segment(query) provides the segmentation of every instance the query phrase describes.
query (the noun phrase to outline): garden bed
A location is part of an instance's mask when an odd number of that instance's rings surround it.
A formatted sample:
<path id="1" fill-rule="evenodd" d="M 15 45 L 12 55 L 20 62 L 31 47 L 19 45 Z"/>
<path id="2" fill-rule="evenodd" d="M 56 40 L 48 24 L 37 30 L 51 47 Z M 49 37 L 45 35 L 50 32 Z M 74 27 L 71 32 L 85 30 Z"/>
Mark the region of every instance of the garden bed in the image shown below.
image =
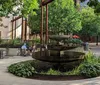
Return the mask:
<path id="1" fill-rule="evenodd" d="M 32 79 L 45 80 L 62 80 L 60 81 L 67 80 L 76 80 L 87 79 L 87 77 L 79 75 L 51 75 L 39 74 L 35 74 L 32 76 L 26 78 Z"/>
<path id="2" fill-rule="evenodd" d="M 56 69 L 54 64 L 54 67 L 50 67 L 53 65 L 48 64 L 50 65 L 42 63 L 40 64 L 38 60 L 31 60 L 17 63 L 13 64 L 8 67 L 8 71 L 13 74 L 17 76 L 23 77 L 31 79 L 49 80 L 78 80 L 83 79 L 92 78 L 100 76 L 100 58 L 96 58 L 96 56 L 90 53 L 88 53 L 85 57 L 84 61 L 78 66 L 77 67 L 72 69 L 73 70 L 68 70 L 68 69 L 67 67 L 66 71 L 60 71 L 57 67 Z"/>

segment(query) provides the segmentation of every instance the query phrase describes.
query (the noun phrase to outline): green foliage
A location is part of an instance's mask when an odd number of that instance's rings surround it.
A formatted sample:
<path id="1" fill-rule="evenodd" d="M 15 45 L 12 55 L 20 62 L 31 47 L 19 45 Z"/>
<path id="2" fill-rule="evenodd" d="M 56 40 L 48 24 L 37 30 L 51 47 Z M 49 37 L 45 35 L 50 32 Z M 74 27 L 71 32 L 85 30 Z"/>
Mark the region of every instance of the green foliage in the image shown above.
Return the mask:
<path id="1" fill-rule="evenodd" d="M 43 69 L 41 68 L 41 70 L 37 71 L 37 68 L 36 70 L 35 65 L 39 66 L 38 65 L 39 62 L 35 61 L 34 63 L 31 59 L 31 61 L 26 61 L 13 64 L 8 67 L 8 70 L 9 72 L 14 74 L 18 76 L 27 77 L 32 76 L 36 73 L 37 74 L 38 72 L 38 74 L 53 75 L 82 75 L 88 77 L 95 77 L 100 76 L 100 58 L 98 58 L 90 52 L 85 56 L 85 57 L 84 61 L 78 66 L 72 70 L 71 71 L 61 72 L 57 70 L 53 70 L 51 67 L 48 71 L 44 70 L 42 70 L 45 69 L 44 67 Z"/>
<path id="2" fill-rule="evenodd" d="M 38 5 L 37 0 L 22 0 L 23 5 L 21 5 L 21 15 L 25 16 L 26 18 L 28 14 L 32 14 L 32 15 L 36 14 L 34 10 L 34 9 L 38 9 Z"/>
<path id="3" fill-rule="evenodd" d="M 0 43 L 2 43 L 2 39 L 0 39 Z"/>
<path id="4" fill-rule="evenodd" d="M 100 59 L 98 58 L 90 52 L 85 56 L 84 62 L 82 63 L 77 67 L 71 71 L 64 73 L 67 75 L 82 75 L 88 77 L 95 77 L 100 76 Z"/>
<path id="5" fill-rule="evenodd" d="M 27 17 L 27 16 L 29 13 L 34 14 L 35 14 L 35 11 L 32 10 L 37 9 L 38 9 L 38 5 L 37 0 L 0 0 L 0 16 L 8 16 L 8 14 L 19 15 L 23 15 L 21 16 Z"/>
<path id="6" fill-rule="evenodd" d="M 56 0 L 50 4 L 49 11 L 49 29 L 54 33 L 59 34 L 60 32 L 68 34 L 66 33 L 70 33 L 74 31 L 79 31 L 81 28 L 81 19 L 80 21 L 81 17 L 80 19 L 80 13 L 78 12 L 77 11 L 74 6 L 74 4 L 73 0 L 66 0 L 68 1 L 62 0 Z"/>
<path id="7" fill-rule="evenodd" d="M 78 44 L 81 45 L 83 43 L 82 40 L 78 39 L 70 39 L 63 41 L 68 44 L 72 43 L 74 46 L 74 44 Z"/>
<path id="8" fill-rule="evenodd" d="M 94 8 L 95 12 L 96 13 L 100 13 L 100 0 L 89 0 L 88 5 L 90 7 Z M 85 0 L 83 0 L 83 1 L 84 1 Z"/>
<path id="9" fill-rule="evenodd" d="M 11 12 L 13 9 L 14 3 L 13 5 L 13 0 L 0 0 L 0 16 L 7 16 L 10 12 L 11 14 Z M 16 1 L 15 2 L 16 4 Z"/>
<path id="10" fill-rule="evenodd" d="M 41 18 L 40 14 L 40 10 L 41 9 L 37 10 L 36 15 L 33 16 L 32 14 L 29 14 L 28 20 L 28 24 L 31 30 L 31 33 L 34 34 L 39 34 L 40 32 L 40 18 Z"/>
<path id="11" fill-rule="evenodd" d="M 35 38 L 34 40 L 33 38 L 33 42 L 37 44 L 41 43 L 40 42 L 40 39 L 39 38 Z"/>
<path id="12" fill-rule="evenodd" d="M 80 75 L 80 70 L 79 69 L 81 65 L 80 65 L 71 71 L 66 72 L 63 74 L 68 75 Z"/>
<path id="13" fill-rule="evenodd" d="M 100 2 L 99 2 L 95 9 L 95 13 L 100 13 Z"/>
<path id="14" fill-rule="evenodd" d="M 66 34 L 74 31 L 79 31 L 81 28 L 81 17 L 79 11 L 78 13 L 76 9 L 75 9 L 73 0 L 66 0 L 68 1 L 62 0 L 56 0 L 50 4 L 49 5 L 48 9 L 49 13 L 49 18 L 48 23 L 49 27 L 49 31 L 55 34 L 64 33 Z M 32 32 L 33 34 L 38 33 L 40 33 L 40 18 L 41 18 L 40 14 L 40 10 L 41 9 L 37 10 L 37 15 L 34 16 L 32 15 L 29 16 L 29 26 L 32 30 Z M 45 10 L 44 8 L 44 20 L 46 20 Z M 44 24 L 46 23 L 45 21 Z M 45 33 L 45 28 L 44 31 Z"/>
<path id="15" fill-rule="evenodd" d="M 22 45 L 21 40 L 20 38 L 17 38 L 9 41 L 11 42 L 8 44 L 16 45 L 20 45 L 21 43 Z"/>
<path id="16" fill-rule="evenodd" d="M 88 77 L 95 77 L 100 76 L 100 63 L 96 64 L 98 63 L 93 64 L 95 63 L 91 63 L 87 62 L 88 63 L 84 63 L 82 67 L 81 69 L 80 67 L 80 74 L 85 76 Z"/>
<path id="17" fill-rule="evenodd" d="M 84 62 L 88 62 L 92 64 L 95 63 L 93 64 L 97 63 L 100 63 L 99 60 L 99 58 L 95 56 L 92 52 L 90 52 L 86 55 L 85 56 Z"/>
<path id="18" fill-rule="evenodd" d="M 100 20 L 99 16 L 98 16 L 94 13 L 94 9 L 93 9 L 89 7 L 85 8 L 84 7 L 81 11 L 82 21 L 82 30 L 78 33 L 84 36 L 95 36 L 96 35 L 97 36 L 100 32 L 100 28 L 99 30 L 100 26 Z"/>
<path id="19" fill-rule="evenodd" d="M 89 6 L 94 8 L 98 5 L 99 1 L 97 0 L 90 0 L 88 3 Z"/>
<path id="20" fill-rule="evenodd" d="M 86 55 L 85 54 L 85 58 L 83 63 L 82 63 L 77 67 L 71 71 L 64 73 L 67 75 L 82 75 L 88 77 L 95 77 L 100 76 L 100 58 L 98 58 L 94 55 L 92 54 L 94 53 L 90 52 Z"/>
<path id="21" fill-rule="evenodd" d="M 0 46 L 3 46 L 6 47 L 4 46 L 9 47 L 18 47 L 22 46 L 23 43 L 20 38 L 15 38 L 17 39 L 9 40 L 2 40 L 2 43 L 1 41 Z"/>
<path id="22" fill-rule="evenodd" d="M 84 2 L 86 0 L 81 0 L 79 1 Z"/>
<path id="23" fill-rule="evenodd" d="M 100 64 L 100 57 L 99 55 L 98 61 Z"/>
<path id="24" fill-rule="evenodd" d="M 18 76 L 24 77 L 28 77 L 33 75 L 34 72 L 35 74 L 35 70 L 33 66 L 32 68 L 31 61 L 26 61 L 28 62 L 22 62 L 10 65 L 8 68 L 8 70 L 9 72 L 14 74 Z"/>
<path id="25" fill-rule="evenodd" d="M 59 71 L 54 70 L 51 68 L 46 72 L 41 72 L 41 74 L 52 75 L 61 75 L 61 72 Z"/>
<path id="26" fill-rule="evenodd" d="M 83 75 L 87 77 L 95 77 L 100 76 L 100 62 L 99 58 L 98 58 L 90 52 L 85 56 L 85 59 L 83 63 L 82 62 L 80 69 L 79 67 L 80 73 L 82 75 Z"/>

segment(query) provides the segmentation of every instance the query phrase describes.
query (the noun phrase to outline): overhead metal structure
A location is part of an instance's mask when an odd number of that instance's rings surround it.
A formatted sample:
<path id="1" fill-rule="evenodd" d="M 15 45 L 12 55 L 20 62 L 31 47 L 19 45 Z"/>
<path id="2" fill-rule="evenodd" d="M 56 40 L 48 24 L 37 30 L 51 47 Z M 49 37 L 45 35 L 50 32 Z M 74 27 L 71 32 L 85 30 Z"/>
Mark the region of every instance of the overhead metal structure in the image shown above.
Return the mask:
<path id="1" fill-rule="evenodd" d="M 41 0 L 41 5 L 40 3 L 41 11 L 41 24 L 40 33 L 41 31 L 40 36 L 40 40 L 41 44 L 45 43 L 43 41 L 43 29 L 44 27 L 43 28 L 44 16 L 44 5 L 46 8 L 46 36 L 45 40 L 46 38 L 45 42 L 47 45 L 48 41 L 48 4 L 52 2 L 53 1 L 55 0 Z"/>

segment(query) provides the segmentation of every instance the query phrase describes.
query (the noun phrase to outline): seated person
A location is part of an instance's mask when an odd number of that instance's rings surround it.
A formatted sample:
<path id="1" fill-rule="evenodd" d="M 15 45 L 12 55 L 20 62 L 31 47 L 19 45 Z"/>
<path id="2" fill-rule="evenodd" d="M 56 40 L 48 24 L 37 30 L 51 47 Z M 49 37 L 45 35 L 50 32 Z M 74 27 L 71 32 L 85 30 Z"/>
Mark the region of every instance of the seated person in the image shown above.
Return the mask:
<path id="1" fill-rule="evenodd" d="M 22 45 L 21 49 L 25 49 L 26 51 L 27 47 L 25 42 L 24 45 Z"/>
<path id="2" fill-rule="evenodd" d="M 34 44 L 30 47 L 29 48 L 29 49 L 31 53 L 35 51 L 35 45 Z"/>
<path id="3" fill-rule="evenodd" d="M 27 52 L 27 48 L 26 43 L 24 43 L 21 48 L 21 55 L 26 55 L 27 54 L 26 50 Z"/>

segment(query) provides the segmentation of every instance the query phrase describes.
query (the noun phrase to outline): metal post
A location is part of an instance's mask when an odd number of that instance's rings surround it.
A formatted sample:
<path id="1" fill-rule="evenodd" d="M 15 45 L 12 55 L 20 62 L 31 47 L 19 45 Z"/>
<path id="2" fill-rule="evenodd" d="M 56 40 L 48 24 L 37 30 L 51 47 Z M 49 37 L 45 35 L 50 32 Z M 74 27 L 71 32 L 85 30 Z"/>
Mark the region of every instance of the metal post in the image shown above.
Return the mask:
<path id="1" fill-rule="evenodd" d="M 12 21 L 12 31 L 11 29 L 12 32 L 11 37 L 13 40 L 13 26 L 14 28 L 13 24 L 14 24 Z M 12 20 L 15 18 L 13 16 Z"/>
<path id="2" fill-rule="evenodd" d="M 14 40 L 16 37 L 16 19 L 15 22 L 15 29 Z"/>
<path id="3" fill-rule="evenodd" d="M 21 40 L 23 40 L 23 16 L 22 18 L 22 25 L 21 36 Z"/>
<path id="4" fill-rule="evenodd" d="M 25 40 L 27 40 L 27 18 L 25 18 Z"/>
<path id="5" fill-rule="evenodd" d="M 40 35 L 40 41 L 42 45 L 43 43 L 43 6 L 41 6 L 41 22 Z M 41 0 L 41 5 L 42 3 L 42 2 L 45 0 Z"/>
<path id="6" fill-rule="evenodd" d="M 48 3 L 46 6 L 46 44 L 48 44 Z"/>

